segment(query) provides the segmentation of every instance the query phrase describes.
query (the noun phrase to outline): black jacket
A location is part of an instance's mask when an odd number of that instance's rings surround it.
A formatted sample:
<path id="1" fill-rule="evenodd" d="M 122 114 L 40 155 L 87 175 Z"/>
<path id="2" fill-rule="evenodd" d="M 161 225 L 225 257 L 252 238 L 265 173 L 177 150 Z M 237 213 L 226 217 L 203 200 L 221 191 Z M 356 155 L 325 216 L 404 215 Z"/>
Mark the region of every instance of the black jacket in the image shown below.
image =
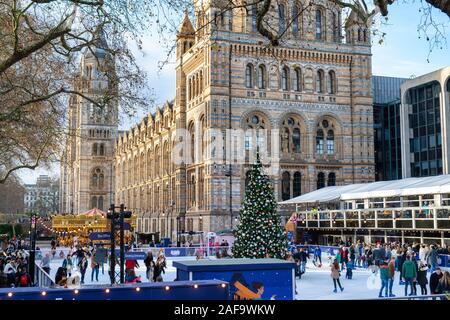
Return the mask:
<path id="1" fill-rule="evenodd" d="M 427 274 L 427 270 L 422 271 L 418 270 L 420 271 L 417 271 L 417 280 L 418 284 L 423 286 L 424 285 L 428 284 Z"/>
<path id="2" fill-rule="evenodd" d="M 430 290 L 431 294 L 433 294 L 437 293 L 437 287 L 439 283 L 439 281 L 442 277 L 443 276 L 442 272 L 439 276 L 436 272 L 433 272 L 430 277 L 430 281 L 429 286 L 430 284 Z"/>

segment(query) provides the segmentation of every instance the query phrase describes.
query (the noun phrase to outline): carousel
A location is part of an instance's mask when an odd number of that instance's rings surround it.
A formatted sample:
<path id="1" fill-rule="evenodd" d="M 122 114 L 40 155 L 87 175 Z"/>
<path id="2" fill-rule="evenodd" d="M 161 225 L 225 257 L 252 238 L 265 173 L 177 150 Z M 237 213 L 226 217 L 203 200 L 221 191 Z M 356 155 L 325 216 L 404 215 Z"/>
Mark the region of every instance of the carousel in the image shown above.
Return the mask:
<path id="1" fill-rule="evenodd" d="M 89 235 L 93 232 L 109 232 L 111 229 L 111 221 L 107 219 L 107 213 L 97 208 L 94 208 L 86 212 L 79 214 L 60 214 L 52 216 L 52 226 L 51 228 L 61 246 L 73 246 L 75 241 L 79 244 L 85 244 L 89 243 Z M 124 221 L 132 227 L 125 232 L 125 237 L 129 238 L 136 225 L 136 216 L 129 218 Z"/>

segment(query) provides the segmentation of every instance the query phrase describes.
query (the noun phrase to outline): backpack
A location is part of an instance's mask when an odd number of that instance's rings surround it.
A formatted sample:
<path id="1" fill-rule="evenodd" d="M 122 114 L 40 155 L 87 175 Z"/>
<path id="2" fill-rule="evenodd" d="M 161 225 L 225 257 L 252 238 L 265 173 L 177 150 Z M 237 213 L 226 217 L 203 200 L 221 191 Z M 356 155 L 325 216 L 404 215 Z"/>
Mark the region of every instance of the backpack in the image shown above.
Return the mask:
<path id="1" fill-rule="evenodd" d="M 26 274 L 24 274 L 20 276 L 20 280 L 19 281 L 21 285 L 26 286 L 28 285 L 28 278 Z"/>

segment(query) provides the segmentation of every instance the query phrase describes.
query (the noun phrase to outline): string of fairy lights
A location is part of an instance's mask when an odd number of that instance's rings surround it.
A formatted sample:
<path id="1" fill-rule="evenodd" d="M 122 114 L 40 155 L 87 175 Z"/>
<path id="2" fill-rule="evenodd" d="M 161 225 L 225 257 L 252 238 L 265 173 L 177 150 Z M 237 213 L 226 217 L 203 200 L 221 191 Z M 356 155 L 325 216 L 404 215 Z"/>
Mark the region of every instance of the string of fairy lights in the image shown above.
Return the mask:
<path id="1" fill-rule="evenodd" d="M 72 294 L 77 295 L 82 294 L 83 289 L 74 289 Z M 115 288 L 105 288 L 104 291 L 105 294 L 110 294 L 112 290 L 115 290 Z M 13 298 L 14 294 L 13 292 L 9 292 L 5 295 L 10 299 Z M 168 285 L 165 286 L 160 289 L 167 291 L 168 291 L 172 288 Z M 134 290 L 134 291 L 138 293 L 141 292 L 141 288 L 138 286 L 132 289 Z M 200 285 L 196 283 L 192 285 L 192 289 L 197 289 L 201 286 Z M 43 297 L 47 296 L 47 291 L 44 290 L 39 293 Z M 227 285 L 224 283 L 222 283 L 218 286 L 223 289 L 227 288 Z M 92 289 L 88 289 L 85 291 L 92 291 Z M 119 290 L 124 291 L 120 287 Z"/>
<path id="2" fill-rule="evenodd" d="M 36 217 L 36 225 L 38 225 L 47 231 L 53 234 L 60 236 L 69 236 L 76 235 L 85 230 L 91 228 L 95 228 L 99 226 L 99 220 L 97 219 L 94 220 L 93 223 L 89 220 L 88 225 L 84 225 L 73 230 L 64 231 L 60 231 L 47 225 L 48 224 L 44 223 L 49 221 L 47 220 L 42 217 Z M 104 218 L 103 216 L 100 218 Z"/>

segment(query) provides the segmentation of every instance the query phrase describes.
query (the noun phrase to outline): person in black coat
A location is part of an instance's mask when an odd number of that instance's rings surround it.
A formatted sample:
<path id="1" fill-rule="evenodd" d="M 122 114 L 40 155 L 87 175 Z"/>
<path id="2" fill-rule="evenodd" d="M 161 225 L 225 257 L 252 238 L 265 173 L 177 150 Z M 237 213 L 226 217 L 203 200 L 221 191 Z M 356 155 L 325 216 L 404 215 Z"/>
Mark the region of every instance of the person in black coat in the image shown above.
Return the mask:
<path id="1" fill-rule="evenodd" d="M 439 282 L 440 279 L 442 278 L 443 274 L 440 268 L 438 266 L 435 271 L 430 275 L 430 279 L 429 283 L 430 289 L 430 294 L 438 294 L 437 289 Z"/>
<path id="2" fill-rule="evenodd" d="M 427 264 L 420 262 L 419 268 L 417 272 L 417 282 L 419 285 L 421 289 L 421 294 L 423 295 L 427 295 L 427 289 L 426 285 L 428 284 L 427 274 L 428 268 Z"/>

